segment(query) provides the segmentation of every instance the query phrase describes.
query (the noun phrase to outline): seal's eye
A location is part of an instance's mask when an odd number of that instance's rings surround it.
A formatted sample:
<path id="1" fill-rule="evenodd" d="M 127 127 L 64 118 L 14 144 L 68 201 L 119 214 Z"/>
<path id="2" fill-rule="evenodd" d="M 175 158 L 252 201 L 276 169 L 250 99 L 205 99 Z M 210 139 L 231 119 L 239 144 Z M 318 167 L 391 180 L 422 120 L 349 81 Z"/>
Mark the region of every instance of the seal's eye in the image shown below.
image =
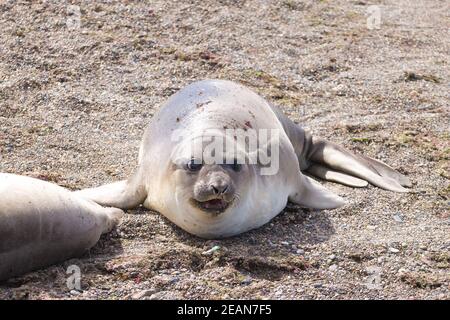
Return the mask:
<path id="1" fill-rule="evenodd" d="M 199 171 L 202 167 L 202 163 L 200 163 L 194 159 L 191 159 L 187 164 L 186 166 L 189 171 L 194 171 L 192 172 Z"/>

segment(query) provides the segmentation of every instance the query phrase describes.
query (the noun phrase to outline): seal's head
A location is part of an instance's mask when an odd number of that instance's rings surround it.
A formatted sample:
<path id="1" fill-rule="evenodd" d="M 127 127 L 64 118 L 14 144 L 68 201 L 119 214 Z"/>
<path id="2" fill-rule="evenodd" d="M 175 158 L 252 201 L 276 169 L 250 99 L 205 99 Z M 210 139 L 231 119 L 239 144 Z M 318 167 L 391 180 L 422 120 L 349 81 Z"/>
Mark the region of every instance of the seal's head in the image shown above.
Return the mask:
<path id="1" fill-rule="evenodd" d="M 165 178 L 167 188 L 165 193 L 167 196 L 165 202 L 166 208 L 156 210 L 163 211 L 168 218 L 187 231 L 205 238 L 216 238 L 228 236 L 236 230 L 236 226 L 246 219 L 247 208 L 253 201 L 253 190 L 257 190 L 255 176 L 257 170 L 256 165 L 250 163 L 236 154 L 233 158 L 226 153 L 226 149 L 216 148 L 212 157 L 207 143 L 203 140 L 196 145 L 196 141 L 186 140 L 173 149 L 170 166 Z"/>
<path id="2" fill-rule="evenodd" d="M 190 159 L 184 163 L 177 164 L 174 173 L 175 195 L 179 202 L 184 202 L 186 211 L 197 216 L 201 219 L 219 220 L 224 218 L 223 216 L 228 214 L 239 205 L 240 195 L 246 193 L 251 181 L 252 168 L 247 164 L 240 164 L 236 161 L 230 164 L 222 163 L 207 164 L 195 159 Z"/>
<path id="3" fill-rule="evenodd" d="M 240 184 L 241 177 L 238 173 L 242 171 L 242 165 L 237 163 L 229 164 L 220 164 L 206 165 L 198 163 L 193 159 L 186 164 L 187 174 L 192 181 L 192 196 L 189 202 L 193 206 L 206 214 L 223 214 L 237 199 L 236 189 Z"/>
<path id="4" fill-rule="evenodd" d="M 167 191 L 172 192 L 167 210 L 167 217 L 185 230 L 204 238 L 219 238 L 229 236 L 236 233 L 234 226 L 240 226 L 246 218 L 249 202 L 253 198 L 251 194 L 255 183 L 253 166 L 246 164 L 214 164 L 196 163 L 192 158 L 182 165 L 177 165 L 171 171 L 171 188 Z"/>
<path id="5" fill-rule="evenodd" d="M 196 132 L 176 132 L 177 139 L 173 138 L 174 144 L 171 149 L 169 170 L 163 173 L 162 182 L 158 184 L 159 200 L 164 193 L 164 200 L 159 202 L 163 205 L 154 209 L 162 213 L 173 222 L 190 233 L 206 238 L 219 238 L 234 235 L 264 224 L 273 217 L 273 212 L 279 212 L 286 204 L 289 185 L 282 176 L 276 173 L 271 176 L 265 174 L 266 169 L 270 167 L 279 168 L 270 164 L 279 161 L 278 152 L 273 151 L 275 144 L 266 139 L 260 139 L 256 130 L 226 130 L 210 129 L 206 130 L 199 126 L 200 130 Z"/>

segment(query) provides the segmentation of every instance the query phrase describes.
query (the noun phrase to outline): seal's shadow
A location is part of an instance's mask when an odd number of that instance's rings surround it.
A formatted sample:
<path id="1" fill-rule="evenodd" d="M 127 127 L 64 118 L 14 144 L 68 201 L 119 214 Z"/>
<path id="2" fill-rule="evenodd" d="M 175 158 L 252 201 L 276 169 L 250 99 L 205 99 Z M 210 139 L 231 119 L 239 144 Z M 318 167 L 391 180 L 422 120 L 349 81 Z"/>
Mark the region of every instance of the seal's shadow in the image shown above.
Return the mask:
<path id="1" fill-rule="evenodd" d="M 289 204 L 284 210 L 268 224 L 259 230 L 254 230 L 249 233 L 249 237 L 253 234 L 260 236 L 267 236 L 268 240 L 277 246 L 277 241 L 283 242 L 284 247 L 288 242 L 292 249 L 292 245 L 298 248 L 306 247 L 318 244 L 326 241 L 336 232 L 329 217 L 329 213 L 324 211 L 305 209 L 293 204 Z M 245 234 L 241 236 L 245 238 Z"/>
<path id="2" fill-rule="evenodd" d="M 266 225 L 259 228 L 234 237 L 218 240 L 206 240 L 190 235 L 171 223 L 173 233 L 177 239 L 175 240 L 197 248 L 207 249 L 217 245 L 221 247 L 215 258 L 217 267 L 225 265 L 234 267 L 238 271 L 252 277 L 273 280 L 279 279 L 294 272 L 303 270 L 308 267 L 308 251 L 312 250 L 315 245 L 329 240 L 335 231 L 327 211 L 314 211 L 302 208 L 293 204 L 289 205 L 276 217 Z M 205 257 L 209 261 L 212 257 Z"/>
<path id="3" fill-rule="evenodd" d="M 335 230 L 330 220 L 328 211 L 324 210 L 323 211 L 306 209 L 300 207 L 294 204 L 289 203 L 285 209 L 277 216 L 268 223 L 261 227 L 230 238 L 213 240 L 224 245 L 231 246 L 242 244 L 248 244 L 258 247 L 258 245 L 265 247 L 268 244 L 273 247 L 278 247 L 279 245 L 288 246 L 286 242 L 299 248 L 313 245 L 327 241 L 335 232 Z M 189 242 L 193 245 L 198 245 L 206 240 L 190 235 L 174 225 L 170 223 L 173 232 L 180 242 Z"/>

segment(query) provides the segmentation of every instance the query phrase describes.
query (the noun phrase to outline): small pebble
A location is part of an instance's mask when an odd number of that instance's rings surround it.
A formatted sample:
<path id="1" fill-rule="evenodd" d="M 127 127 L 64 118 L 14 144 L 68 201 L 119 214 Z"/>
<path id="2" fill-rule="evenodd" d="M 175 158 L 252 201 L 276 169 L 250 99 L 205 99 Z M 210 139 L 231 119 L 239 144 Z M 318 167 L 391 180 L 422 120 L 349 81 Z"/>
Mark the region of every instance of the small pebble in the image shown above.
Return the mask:
<path id="1" fill-rule="evenodd" d="M 394 253 L 398 253 L 400 250 L 397 249 L 392 247 L 389 247 L 388 251 L 389 249 L 389 252 Z"/>
<path id="2" fill-rule="evenodd" d="M 216 246 L 218 245 L 215 246 L 208 250 L 203 252 L 202 255 L 210 255 L 219 250 L 220 248 L 220 246 Z"/>
<path id="3" fill-rule="evenodd" d="M 339 84 L 339 85 L 333 88 L 332 89 L 333 93 L 334 93 L 339 96 L 344 96 L 346 95 L 345 90 L 345 86 L 343 84 Z"/>
<path id="4" fill-rule="evenodd" d="M 408 270 L 404 268 L 400 268 L 398 271 L 398 274 L 401 276 L 409 272 L 408 271 Z"/>
<path id="5" fill-rule="evenodd" d="M 251 277 L 247 276 L 244 280 L 241 281 L 241 284 L 248 285 L 252 283 L 253 279 Z"/>
<path id="6" fill-rule="evenodd" d="M 329 270 L 333 272 L 337 270 L 338 268 L 339 267 L 335 264 L 334 264 L 330 266 L 329 269 Z"/>
<path id="7" fill-rule="evenodd" d="M 154 289 L 150 289 L 148 290 L 143 290 L 139 292 L 132 295 L 131 298 L 134 300 L 138 300 L 143 298 L 144 297 L 150 296 L 158 292 L 158 290 Z"/>

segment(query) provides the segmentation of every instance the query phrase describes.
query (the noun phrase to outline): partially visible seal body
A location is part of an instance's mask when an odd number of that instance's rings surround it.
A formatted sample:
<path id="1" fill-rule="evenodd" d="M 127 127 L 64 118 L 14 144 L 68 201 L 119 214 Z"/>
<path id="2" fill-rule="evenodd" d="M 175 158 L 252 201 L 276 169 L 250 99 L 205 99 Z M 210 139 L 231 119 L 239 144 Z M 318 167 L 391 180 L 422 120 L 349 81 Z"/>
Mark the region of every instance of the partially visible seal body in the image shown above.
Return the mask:
<path id="1" fill-rule="evenodd" d="M 314 137 L 283 115 L 281 111 L 244 86 L 229 81 L 217 80 L 206 80 L 191 84 L 172 96 L 153 117 L 144 135 L 139 156 L 139 167 L 130 179 L 96 188 L 84 190 L 77 193 L 100 204 L 125 209 L 132 208 L 142 203 L 148 208 L 158 211 L 184 230 L 204 238 L 220 238 L 238 234 L 265 224 L 280 212 L 289 201 L 311 208 L 323 209 L 339 207 L 344 203 L 343 199 L 329 191 L 303 173 L 355 187 L 365 187 L 368 182 L 385 189 L 401 192 L 408 191 L 401 185 L 409 185 L 408 179 L 386 165 L 374 159 L 354 154 L 330 142 Z M 266 167 L 261 163 L 243 163 L 238 160 L 222 161 L 230 151 L 227 143 L 223 155 L 214 151 L 216 162 L 204 161 L 189 146 L 195 145 L 205 153 L 210 150 L 210 145 L 202 144 L 207 136 L 221 137 L 225 142 L 234 141 L 227 134 L 228 129 L 254 133 L 258 140 L 258 153 L 274 144 L 272 140 L 267 143 L 261 143 L 260 131 L 279 132 L 276 141 L 277 148 L 270 152 L 277 165 L 275 173 L 270 175 L 262 174 Z M 246 150 L 247 142 L 235 138 L 236 149 Z"/>
<path id="2" fill-rule="evenodd" d="M 10 174 L 0 173 L 0 281 L 18 275 L 78 256 L 96 244 L 101 234 L 110 231 L 118 222 L 123 213 L 120 209 L 112 208 L 103 208 L 94 202 L 84 199 L 65 189 L 50 183 L 32 178 Z"/>

